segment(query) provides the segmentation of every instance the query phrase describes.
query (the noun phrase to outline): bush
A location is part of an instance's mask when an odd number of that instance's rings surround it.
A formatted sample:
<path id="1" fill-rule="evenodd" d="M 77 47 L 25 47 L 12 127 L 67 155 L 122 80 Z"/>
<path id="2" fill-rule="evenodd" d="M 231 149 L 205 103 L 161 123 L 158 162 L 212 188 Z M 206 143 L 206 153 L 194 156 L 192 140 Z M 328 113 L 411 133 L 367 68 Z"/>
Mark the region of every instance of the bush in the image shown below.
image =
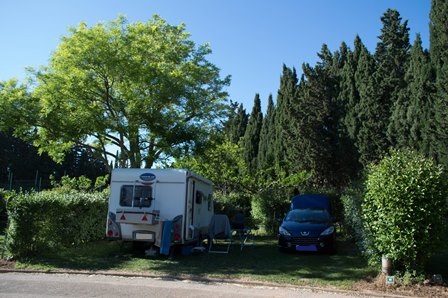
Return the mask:
<path id="1" fill-rule="evenodd" d="M 384 255 L 392 259 L 396 268 L 405 272 L 423 272 L 424 265 L 433 252 L 439 247 L 444 230 L 448 191 L 442 169 L 431 161 L 414 152 L 406 151 L 392 151 L 390 156 L 386 157 L 377 165 L 371 166 L 367 180 L 365 197 L 362 205 L 364 225 L 378 252 L 377 259 Z"/>
<path id="2" fill-rule="evenodd" d="M 3 232 L 6 227 L 7 223 L 7 208 L 6 210 L 8 200 L 12 197 L 14 196 L 15 192 L 13 191 L 2 189 L 0 187 L 0 233 L 4 233 Z"/>
<path id="3" fill-rule="evenodd" d="M 7 246 L 10 253 L 15 257 L 24 257 L 45 250 L 49 250 L 76 245 L 93 240 L 103 238 L 107 211 L 107 192 L 97 193 L 74 192 L 64 193 L 57 191 L 46 191 L 37 193 L 20 193 L 8 202 L 9 225 Z"/>
<path id="4" fill-rule="evenodd" d="M 238 192 L 231 192 L 225 193 L 221 191 L 214 191 L 214 212 L 218 214 L 225 214 L 229 216 L 230 219 L 233 216 L 238 213 L 242 213 L 247 216 L 250 214 L 250 198 L 246 195 L 242 193 Z"/>
<path id="5" fill-rule="evenodd" d="M 362 205 L 364 198 L 364 188 L 362 184 L 354 184 L 341 195 L 342 211 L 342 223 L 345 235 L 346 235 L 353 239 L 362 255 L 369 259 L 373 256 L 374 260 L 378 254 L 363 225 L 362 212 Z M 377 259 L 375 263 L 379 263 Z"/>
<path id="6" fill-rule="evenodd" d="M 285 190 L 281 188 L 271 188 L 257 194 L 252 201 L 252 215 L 255 221 L 262 226 L 268 234 L 275 235 L 278 233 L 278 229 L 280 222 L 278 220 L 285 216 L 286 212 L 289 210 L 291 201 Z"/>

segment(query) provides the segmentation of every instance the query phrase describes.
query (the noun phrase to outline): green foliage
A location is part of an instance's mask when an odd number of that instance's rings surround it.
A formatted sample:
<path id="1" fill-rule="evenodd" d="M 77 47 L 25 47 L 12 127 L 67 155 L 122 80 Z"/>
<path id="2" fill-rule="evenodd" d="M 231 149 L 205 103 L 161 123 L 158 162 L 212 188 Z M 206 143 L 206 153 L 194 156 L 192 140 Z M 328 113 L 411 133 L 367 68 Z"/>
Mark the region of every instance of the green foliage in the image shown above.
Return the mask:
<path id="1" fill-rule="evenodd" d="M 240 138 L 244 136 L 249 116 L 244 108 L 242 102 L 239 106 L 237 103 L 232 103 L 230 108 L 229 115 L 228 119 L 224 126 L 224 132 L 230 142 L 236 144 L 240 141 Z"/>
<path id="2" fill-rule="evenodd" d="M 96 178 L 94 185 L 95 190 L 100 190 L 100 191 L 106 188 L 109 182 L 109 175 L 103 175 L 105 176 L 100 176 Z"/>
<path id="3" fill-rule="evenodd" d="M 274 158 L 274 162 L 270 167 L 281 171 L 292 172 L 297 171 L 298 166 L 302 170 L 299 165 L 301 164 L 301 159 L 296 159 L 302 152 L 296 148 L 302 145 L 295 139 L 297 131 L 296 127 L 299 120 L 297 105 L 298 97 L 297 92 L 298 84 L 297 74 L 295 68 L 291 69 L 283 65 L 282 73 L 275 111 L 271 111 L 268 120 L 270 125 L 275 126 L 271 129 L 270 136 L 270 144 L 273 148 L 269 149 Z M 266 169 L 267 165 L 261 165 Z"/>
<path id="4" fill-rule="evenodd" d="M 35 122 L 35 118 L 39 107 L 38 102 L 28 91 L 26 85 L 19 84 L 17 80 L 13 79 L 8 81 L 0 81 L 0 112 L 2 116 L 0 119 L 0 131 L 5 131 L 14 130 L 15 135 L 25 138 L 31 137 L 33 132 L 29 128 L 29 122 Z"/>
<path id="5" fill-rule="evenodd" d="M 397 267 L 409 272 L 416 271 L 422 271 L 426 262 L 431 255 L 439 246 L 443 235 L 446 230 L 445 226 L 446 222 L 448 191 L 442 169 L 433 162 L 412 151 L 400 151 L 392 150 L 389 156 L 385 157 L 380 163 L 371 167 L 369 173 L 366 184 L 366 192 L 362 206 L 363 212 L 364 227 L 373 241 L 374 246 L 378 253 L 377 258 L 384 255 L 392 259 Z"/>
<path id="6" fill-rule="evenodd" d="M 7 216 L 7 205 L 9 200 L 15 195 L 14 191 L 7 190 L 0 188 L 0 235 L 7 226 L 8 217 Z"/>
<path id="7" fill-rule="evenodd" d="M 290 201 L 293 190 L 303 187 L 310 178 L 310 174 L 306 172 L 302 172 L 287 176 L 285 172 L 280 172 L 281 174 L 274 180 L 271 179 L 265 180 L 262 189 L 253 196 L 251 203 L 251 213 L 253 218 L 259 225 L 263 226 L 266 232 L 272 235 L 276 235 L 278 231 L 279 221 L 286 213 L 290 207 Z"/>
<path id="8" fill-rule="evenodd" d="M 257 160 L 258 166 L 258 170 L 260 175 L 262 179 L 266 179 L 275 175 L 275 172 L 273 172 L 273 166 L 275 163 L 276 128 L 275 117 L 275 107 L 273 101 L 272 95 L 270 95 L 268 99 L 268 104 L 267 108 L 266 115 L 263 120 L 262 125 L 260 132 L 260 136 Z"/>
<path id="9" fill-rule="evenodd" d="M 259 94 L 256 94 L 254 101 L 254 105 L 251 113 L 249 117 L 244 136 L 242 137 L 243 156 L 250 174 L 254 174 L 256 173 L 258 166 L 257 160 L 259 148 L 260 136 L 260 132 L 262 127 L 263 119 L 263 115 L 261 109 L 261 103 L 260 99 Z"/>
<path id="10" fill-rule="evenodd" d="M 96 190 L 104 188 L 108 182 L 108 175 L 100 176 L 96 178 L 95 184 L 93 184 L 91 180 L 83 175 L 78 177 L 74 177 L 72 178 L 66 175 L 62 177 L 58 183 L 53 175 L 50 176 L 51 184 L 54 188 L 53 190 L 63 193 L 73 191 L 80 191 L 84 192 L 93 190 L 93 188 Z"/>
<path id="11" fill-rule="evenodd" d="M 254 188 L 254 183 L 253 178 L 246 173 L 244 161 L 242 157 L 241 149 L 238 144 L 231 143 L 230 141 L 225 141 L 221 143 L 218 141 L 212 141 L 206 150 L 199 155 L 193 156 L 187 156 L 181 159 L 177 160 L 173 167 L 180 168 L 187 168 L 211 180 L 214 184 L 215 189 L 224 193 L 236 191 L 240 192 L 243 195 Z"/>
<path id="12" fill-rule="evenodd" d="M 0 216 L 5 216 L 6 214 L 6 207 L 8 199 L 14 194 L 14 192 L 3 189 L 0 188 Z"/>
<path id="13" fill-rule="evenodd" d="M 225 214 L 232 218 L 232 216 L 238 213 L 242 213 L 246 215 L 250 215 L 251 204 L 249 195 L 242 192 L 230 192 L 214 191 L 214 212 L 218 214 Z"/>
<path id="14" fill-rule="evenodd" d="M 205 58 L 212 52 L 208 44 L 196 45 L 185 30 L 185 25 L 172 26 L 157 15 L 145 23 L 140 22 L 129 24 L 123 16 L 109 23 L 100 23 L 90 28 L 84 23 L 70 30 L 53 53 L 47 66 L 31 73 L 33 81 L 32 92 L 28 92 L 26 86 L 18 86 L 16 82 L 0 83 L 0 99 L 0 110 L 5 110 L 9 116 L 6 124 L 0 119 L 0 130 L 4 126 L 15 129 L 15 134 L 30 137 L 41 152 L 46 152 L 59 163 L 75 144 L 90 152 L 108 166 L 108 159 L 115 158 L 121 167 L 140 167 L 144 164 L 149 168 L 156 161 L 184 153 L 187 147 L 191 150 L 206 139 L 211 128 L 220 126 L 220 120 L 225 116 L 227 93 L 222 89 L 230 83 L 230 77 L 221 78 L 219 69 Z"/>
<path id="15" fill-rule="evenodd" d="M 265 231 L 270 235 L 275 235 L 278 233 L 279 221 L 285 215 L 288 210 L 290 206 L 290 197 L 284 189 L 280 188 L 271 188 L 266 190 L 259 193 L 253 197 L 252 204 L 252 216 L 257 223 L 264 228 Z"/>
<path id="16" fill-rule="evenodd" d="M 431 101 L 431 96 L 434 92 L 433 75 L 430 64 L 428 52 L 422 48 L 420 35 L 417 35 L 411 51 L 409 66 L 404 77 L 406 85 L 406 87 L 401 89 L 396 100 L 393 105 L 392 115 L 388 130 L 389 136 L 393 136 L 396 148 L 408 148 L 424 154 L 425 156 L 436 157 L 432 137 L 431 131 L 436 131 L 436 125 L 432 119 L 434 119 L 433 103 Z"/>
<path id="17" fill-rule="evenodd" d="M 430 29 L 430 58 L 432 69 L 436 78 L 434 79 L 435 89 L 431 95 L 432 107 L 433 108 L 431 118 L 433 133 L 433 137 L 430 142 L 432 149 L 431 156 L 435 156 L 436 160 L 441 164 L 448 168 L 448 62 L 448 47 L 446 46 L 448 42 L 448 32 L 447 28 L 448 2 L 441 0 L 432 0 L 431 5 L 429 29 Z"/>
<path id="18" fill-rule="evenodd" d="M 342 212 L 342 222 L 345 234 L 353 239 L 362 255 L 366 257 L 369 260 L 375 260 L 371 263 L 378 264 L 378 253 L 373 244 L 371 239 L 364 226 L 363 221 L 363 216 L 362 207 L 365 191 L 363 185 L 352 184 L 352 186 L 345 190 L 341 196 Z"/>
<path id="19" fill-rule="evenodd" d="M 107 210 L 107 192 L 97 193 L 48 191 L 36 193 L 18 193 L 8 204 L 9 227 L 7 231 L 8 235 L 7 247 L 9 252 L 15 257 L 19 258 L 24 257 L 44 251 L 73 246 L 93 240 L 100 239 L 104 236 L 104 229 Z"/>
<path id="20" fill-rule="evenodd" d="M 294 104 L 297 117 L 297 124 L 291 135 L 290 145 L 287 150 L 296 149 L 288 156 L 293 157 L 290 161 L 300 169 L 313 173 L 313 181 L 316 186 L 338 186 L 345 185 L 350 177 L 346 169 L 350 166 L 341 162 L 346 155 L 346 149 L 340 133 L 342 125 L 342 103 L 338 100 L 339 86 L 338 77 L 339 69 L 345 62 L 341 52 L 332 53 L 324 43 L 321 51 L 318 55 L 321 60 L 314 68 L 307 64 L 302 67 L 304 75 L 299 86 L 299 98 Z"/>

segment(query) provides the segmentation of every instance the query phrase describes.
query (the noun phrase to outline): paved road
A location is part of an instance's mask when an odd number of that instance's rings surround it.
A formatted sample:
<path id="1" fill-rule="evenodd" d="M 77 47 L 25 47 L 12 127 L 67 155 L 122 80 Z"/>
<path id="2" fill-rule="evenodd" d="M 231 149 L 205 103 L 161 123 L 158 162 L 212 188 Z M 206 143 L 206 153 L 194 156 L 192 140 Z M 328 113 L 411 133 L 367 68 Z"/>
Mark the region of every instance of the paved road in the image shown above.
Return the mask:
<path id="1" fill-rule="evenodd" d="M 141 277 L 128 277 L 97 275 L 61 274 L 23 273 L 9 272 L 0 274 L 0 297 L 179 297 L 186 298 L 211 297 L 215 298 L 220 297 L 229 298 L 240 297 L 299 297 L 322 298 L 327 297 L 331 298 L 354 297 L 346 293 L 339 293 L 319 291 L 309 289 L 295 288 L 248 286 L 224 283 L 205 283 L 190 281 L 169 280 Z"/>

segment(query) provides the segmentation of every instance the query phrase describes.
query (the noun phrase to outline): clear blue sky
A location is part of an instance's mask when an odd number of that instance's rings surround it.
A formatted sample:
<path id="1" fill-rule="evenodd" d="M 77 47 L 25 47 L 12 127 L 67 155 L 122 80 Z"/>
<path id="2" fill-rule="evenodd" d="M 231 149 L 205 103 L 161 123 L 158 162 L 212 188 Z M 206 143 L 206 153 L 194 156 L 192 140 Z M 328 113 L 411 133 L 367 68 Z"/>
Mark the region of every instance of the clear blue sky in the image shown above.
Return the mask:
<path id="1" fill-rule="evenodd" d="M 300 74 L 302 62 L 314 65 L 317 60 L 317 54 L 325 42 L 332 51 L 336 51 L 344 40 L 352 49 L 354 37 L 358 34 L 370 51 L 374 52 L 382 24 L 380 18 L 388 8 L 397 9 L 410 28 L 411 44 L 414 40 L 416 32 L 421 34 L 424 48 L 429 48 L 429 22 L 430 0 L 227 0 L 27 0 L 0 0 L 0 80 L 6 80 L 14 77 L 23 80 L 25 76 L 25 68 L 29 66 L 36 67 L 48 64 L 48 59 L 59 43 L 60 37 L 67 34 L 67 28 L 78 25 L 82 20 L 91 26 L 98 22 L 114 20 L 119 14 L 125 15 L 130 22 L 139 21 L 147 21 L 153 14 L 158 14 L 172 25 L 177 25 L 183 22 L 194 41 L 199 44 L 210 43 L 213 53 L 207 58 L 221 69 L 222 76 L 232 75 L 232 84 L 227 90 L 232 100 L 242 102 L 248 113 L 251 111 L 255 94 L 260 93 L 263 108 L 265 108 L 269 94 L 273 94 L 275 101 L 283 64 L 296 68 Z"/>

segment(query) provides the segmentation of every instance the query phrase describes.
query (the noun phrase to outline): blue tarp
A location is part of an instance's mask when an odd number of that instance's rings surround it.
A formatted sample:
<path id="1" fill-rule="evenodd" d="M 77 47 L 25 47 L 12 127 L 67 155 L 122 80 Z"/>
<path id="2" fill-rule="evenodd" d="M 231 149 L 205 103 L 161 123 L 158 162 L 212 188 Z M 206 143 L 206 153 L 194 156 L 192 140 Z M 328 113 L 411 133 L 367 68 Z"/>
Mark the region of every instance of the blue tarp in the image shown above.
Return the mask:
<path id="1" fill-rule="evenodd" d="M 291 202 L 291 210 L 294 209 L 302 209 L 315 208 L 326 209 L 331 215 L 331 208 L 330 201 L 328 197 L 322 195 L 310 194 L 305 194 L 303 195 L 299 195 L 292 197 Z"/>
<path id="2" fill-rule="evenodd" d="M 163 225 L 162 234 L 161 240 L 160 253 L 165 255 L 169 255 L 170 248 L 171 244 L 171 237 L 172 221 L 164 221 Z"/>

